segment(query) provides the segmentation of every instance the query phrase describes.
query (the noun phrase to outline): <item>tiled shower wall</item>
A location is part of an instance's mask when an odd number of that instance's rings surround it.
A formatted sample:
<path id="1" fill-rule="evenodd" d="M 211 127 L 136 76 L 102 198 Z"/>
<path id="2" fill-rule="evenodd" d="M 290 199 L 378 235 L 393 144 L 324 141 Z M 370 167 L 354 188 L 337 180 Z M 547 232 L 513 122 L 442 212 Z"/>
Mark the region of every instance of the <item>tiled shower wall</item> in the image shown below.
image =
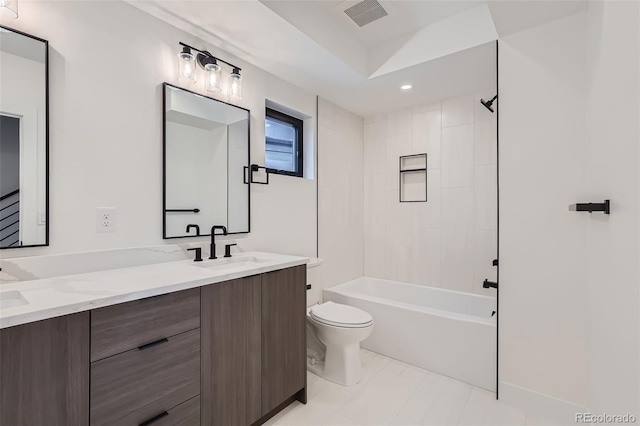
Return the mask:
<path id="1" fill-rule="evenodd" d="M 363 163 L 364 123 L 362 118 L 319 97 L 318 109 L 318 231 L 319 257 L 324 258 L 324 264 L 318 269 L 320 286 L 325 288 L 363 276 L 363 209 L 364 201 L 363 190 L 364 182 Z"/>
<path id="2" fill-rule="evenodd" d="M 365 118 L 364 171 L 364 261 L 365 275 L 467 292 L 495 295 L 495 289 L 482 289 L 484 278 L 495 280 L 496 270 L 491 265 L 497 251 L 497 166 L 496 117 L 479 103 L 480 98 L 489 99 L 496 93 L 488 91 L 443 100 L 439 102 Z M 399 203 L 399 156 L 427 153 L 427 203 Z"/>

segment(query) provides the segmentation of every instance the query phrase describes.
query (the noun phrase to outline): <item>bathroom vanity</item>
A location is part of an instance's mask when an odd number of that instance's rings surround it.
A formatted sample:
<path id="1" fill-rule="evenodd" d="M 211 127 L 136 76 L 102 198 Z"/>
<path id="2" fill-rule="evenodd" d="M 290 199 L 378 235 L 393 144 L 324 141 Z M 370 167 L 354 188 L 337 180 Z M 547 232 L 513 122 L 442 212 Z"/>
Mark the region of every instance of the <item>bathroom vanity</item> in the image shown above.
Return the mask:
<path id="1" fill-rule="evenodd" d="M 243 425 L 260 424 L 296 399 L 306 403 L 306 258 L 254 253 L 228 259 L 199 263 L 182 261 L 8 284 L 0 286 L 0 298 L 17 297 L 16 292 L 29 303 L 2 309 L 0 317 L 0 407 L 0 425 L 120 425 Z M 85 299 L 61 301 L 65 292 Z M 136 283 L 127 288 L 122 282 Z"/>

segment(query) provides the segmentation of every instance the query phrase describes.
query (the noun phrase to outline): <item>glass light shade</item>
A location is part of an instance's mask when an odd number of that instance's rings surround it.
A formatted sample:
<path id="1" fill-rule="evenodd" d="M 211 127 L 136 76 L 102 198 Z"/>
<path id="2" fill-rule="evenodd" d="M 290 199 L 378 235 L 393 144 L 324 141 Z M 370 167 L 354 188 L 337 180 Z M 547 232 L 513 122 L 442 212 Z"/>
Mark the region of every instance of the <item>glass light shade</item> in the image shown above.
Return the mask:
<path id="1" fill-rule="evenodd" d="M 205 90 L 212 92 L 218 92 L 222 90 L 222 83 L 221 68 L 218 64 L 214 63 L 209 63 L 204 66 L 206 76 L 205 83 Z"/>
<path id="2" fill-rule="evenodd" d="M 18 18 L 18 0 L 0 0 L 0 11 L 2 15 L 6 15 L 16 19 Z"/>
<path id="3" fill-rule="evenodd" d="M 184 51 L 179 53 L 178 58 L 179 56 L 178 80 L 183 83 L 187 82 L 192 83 L 196 83 L 196 73 L 195 56 L 192 54 Z"/>
<path id="4" fill-rule="evenodd" d="M 229 97 L 233 100 L 238 100 L 242 99 L 243 93 L 243 87 L 242 76 L 235 69 L 230 75 L 229 93 Z"/>

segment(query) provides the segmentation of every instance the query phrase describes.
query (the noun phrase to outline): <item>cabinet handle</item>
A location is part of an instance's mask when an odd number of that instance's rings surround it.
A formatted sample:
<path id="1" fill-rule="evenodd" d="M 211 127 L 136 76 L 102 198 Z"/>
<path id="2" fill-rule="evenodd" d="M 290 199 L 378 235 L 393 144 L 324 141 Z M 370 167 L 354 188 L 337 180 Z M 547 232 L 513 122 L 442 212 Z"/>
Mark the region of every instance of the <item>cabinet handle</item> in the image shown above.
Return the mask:
<path id="1" fill-rule="evenodd" d="M 155 422 L 169 415 L 169 414 L 166 410 L 158 415 L 138 425 L 141 426 L 146 426 L 150 425 Z"/>
<path id="2" fill-rule="evenodd" d="M 140 350 L 148 349 L 149 348 L 163 343 L 168 342 L 168 339 L 167 338 L 163 338 L 156 341 L 140 346 L 137 348 Z"/>

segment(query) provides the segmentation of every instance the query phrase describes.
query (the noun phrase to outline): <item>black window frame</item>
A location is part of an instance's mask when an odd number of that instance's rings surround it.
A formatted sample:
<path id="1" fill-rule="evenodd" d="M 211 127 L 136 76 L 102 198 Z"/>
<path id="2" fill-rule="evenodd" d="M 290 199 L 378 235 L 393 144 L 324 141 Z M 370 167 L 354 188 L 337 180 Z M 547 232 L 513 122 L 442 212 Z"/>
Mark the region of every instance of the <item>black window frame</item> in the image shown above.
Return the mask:
<path id="1" fill-rule="evenodd" d="M 303 126 L 303 120 L 296 118 L 277 110 L 267 107 L 266 106 L 265 123 L 267 118 L 269 118 L 292 125 L 296 130 L 296 140 L 297 151 L 296 155 L 297 171 L 291 171 L 269 168 L 267 168 L 268 173 L 284 175 L 296 177 L 304 177 L 304 149 Z M 265 153 L 266 151 L 266 133 L 265 135 Z"/>

